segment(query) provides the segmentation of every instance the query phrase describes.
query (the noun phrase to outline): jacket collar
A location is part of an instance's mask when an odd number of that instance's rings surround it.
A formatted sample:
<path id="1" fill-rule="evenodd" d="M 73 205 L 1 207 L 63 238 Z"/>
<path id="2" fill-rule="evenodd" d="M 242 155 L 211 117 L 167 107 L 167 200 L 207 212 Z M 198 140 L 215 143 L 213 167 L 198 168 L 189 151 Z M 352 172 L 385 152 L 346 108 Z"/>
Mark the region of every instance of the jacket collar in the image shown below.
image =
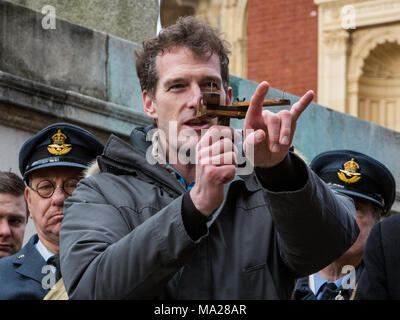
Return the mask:
<path id="1" fill-rule="evenodd" d="M 43 278 L 42 269 L 46 262 L 40 254 L 35 247 L 35 245 L 38 240 L 37 233 L 30 238 L 27 244 L 23 247 L 21 251 L 15 255 L 13 263 L 16 268 L 16 272 L 22 275 L 35 280 L 41 282 Z"/>
<path id="2" fill-rule="evenodd" d="M 119 175 L 132 175 L 141 177 L 144 180 L 148 180 L 154 183 L 164 186 L 174 193 L 179 194 L 186 190 L 176 178 L 174 173 L 167 170 L 157 163 L 147 161 L 148 153 L 148 147 L 152 145 L 146 140 L 146 132 L 134 129 L 131 139 L 131 145 L 114 135 L 111 135 L 105 146 L 103 154 L 98 159 L 98 164 L 101 172 L 107 172 Z"/>

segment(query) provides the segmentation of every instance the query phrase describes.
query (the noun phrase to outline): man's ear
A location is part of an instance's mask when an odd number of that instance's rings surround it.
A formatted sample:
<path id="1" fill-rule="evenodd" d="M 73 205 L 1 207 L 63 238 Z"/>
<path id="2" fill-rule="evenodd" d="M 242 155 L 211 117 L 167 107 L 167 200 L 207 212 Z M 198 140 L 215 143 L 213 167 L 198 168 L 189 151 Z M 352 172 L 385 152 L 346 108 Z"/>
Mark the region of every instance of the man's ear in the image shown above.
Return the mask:
<path id="1" fill-rule="evenodd" d="M 230 106 L 232 102 L 232 88 L 230 87 L 228 87 L 228 90 L 226 94 L 226 99 L 225 104 L 226 106 Z"/>
<path id="2" fill-rule="evenodd" d="M 154 100 L 149 93 L 145 90 L 142 93 L 143 107 L 144 111 L 146 114 L 147 115 L 153 119 L 158 119 L 158 116 Z"/>
<path id="3" fill-rule="evenodd" d="M 29 187 L 26 187 L 25 190 L 25 195 L 26 203 L 28 207 L 29 212 L 31 212 L 31 197 Z M 29 214 L 29 217 L 31 217 L 31 214 Z"/>

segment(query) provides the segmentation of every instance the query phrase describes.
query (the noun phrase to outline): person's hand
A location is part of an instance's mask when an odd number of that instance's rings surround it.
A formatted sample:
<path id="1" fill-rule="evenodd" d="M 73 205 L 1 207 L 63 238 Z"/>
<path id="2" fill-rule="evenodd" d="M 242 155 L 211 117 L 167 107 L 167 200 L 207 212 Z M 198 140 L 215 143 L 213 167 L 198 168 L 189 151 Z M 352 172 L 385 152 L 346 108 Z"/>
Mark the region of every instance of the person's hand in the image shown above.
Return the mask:
<path id="1" fill-rule="evenodd" d="M 271 167 L 283 161 L 288 152 L 292 142 L 294 135 L 298 118 L 311 102 L 314 97 L 314 92 L 310 90 L 288 110 L 282 110 L 276 113 L 266 110 L 262 110 L 262 103 L 269 89 L 269 84 L 264 81 L 259 84 L 251 100 L 244 122 L 244 148 L 246 155 L 255 167 Z"/>
<path id="2" fill-rule="evenodd" d="M 233 145 L 234 132 L 232 128 L 223 126 L 212 126 L 200 140 L 196 147 L 196 183 L 190 192 L 190 196 L 195 207 L 204 215 L 209 216 L 222 202 L 224 198 L 224 184 L 232 181 L 235 175 L 237 148 Z"/>

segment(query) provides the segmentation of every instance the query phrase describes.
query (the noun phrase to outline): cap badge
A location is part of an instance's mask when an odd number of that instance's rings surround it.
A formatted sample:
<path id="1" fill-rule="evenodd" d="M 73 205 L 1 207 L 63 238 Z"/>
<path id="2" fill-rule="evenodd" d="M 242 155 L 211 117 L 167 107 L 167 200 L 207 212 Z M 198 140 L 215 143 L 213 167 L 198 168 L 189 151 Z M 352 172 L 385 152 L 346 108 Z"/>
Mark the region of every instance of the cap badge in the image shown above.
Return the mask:
<path id="1" fill-rule="evenodd" d="M 351 160 L 344 163 L 343 166 L 344 169 L 340 169 L 338 173 L 338 176 L 341 181 L 351 184 L 351 183 L 355 183 L 361 179 L 361 173 L 358 172 L 360 168 L 358 164 L 354 161 L 353 157 Z"/>
<path id="2" fill-rule="evenodd" d="M 71 144 L 65 144 L 67 137 L 64 133 L 61 132 L 60 128 L 57 133 L 52 136 L 53 144 L 48 145 L 47 150 L 48 148 L 49 153 L 53 154 L 54 155 L 63 155 L 69 153 L 72 148 L 71 149 Z"/>

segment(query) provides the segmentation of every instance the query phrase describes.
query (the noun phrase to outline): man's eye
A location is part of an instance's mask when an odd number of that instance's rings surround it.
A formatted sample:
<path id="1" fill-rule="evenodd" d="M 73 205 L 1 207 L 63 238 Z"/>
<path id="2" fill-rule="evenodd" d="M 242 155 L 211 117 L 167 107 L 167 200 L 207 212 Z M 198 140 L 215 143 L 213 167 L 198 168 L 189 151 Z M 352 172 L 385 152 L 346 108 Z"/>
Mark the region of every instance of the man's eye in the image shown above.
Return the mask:
<path id="1" fill-rule="evenodd" d="M 65 187 L 72 188 L 76 188 L 77 186 L 77 182 L 71 182 L 69 181 L 65 183 Z"/>
<path id="2" fill-rule="evenodd" d="M 50 184 L 43 184 L 38 186 L 38 190 L 50 190 L 54 187 Z"/>
<path id="3" fill-rule="evenodd" d="M 9 224 L 15 226 L 16 226 L 20 225 L 23 221 L 21 219 L 13 218 L 9 220 Z"/>
<path id="4" fill-rule="evenodd" d="M 175 90 L 184 88 L 184 85 L 182 84 L 174 84 L 176 85 L 172 85 L 169 89 L 170 90 Z"/>

